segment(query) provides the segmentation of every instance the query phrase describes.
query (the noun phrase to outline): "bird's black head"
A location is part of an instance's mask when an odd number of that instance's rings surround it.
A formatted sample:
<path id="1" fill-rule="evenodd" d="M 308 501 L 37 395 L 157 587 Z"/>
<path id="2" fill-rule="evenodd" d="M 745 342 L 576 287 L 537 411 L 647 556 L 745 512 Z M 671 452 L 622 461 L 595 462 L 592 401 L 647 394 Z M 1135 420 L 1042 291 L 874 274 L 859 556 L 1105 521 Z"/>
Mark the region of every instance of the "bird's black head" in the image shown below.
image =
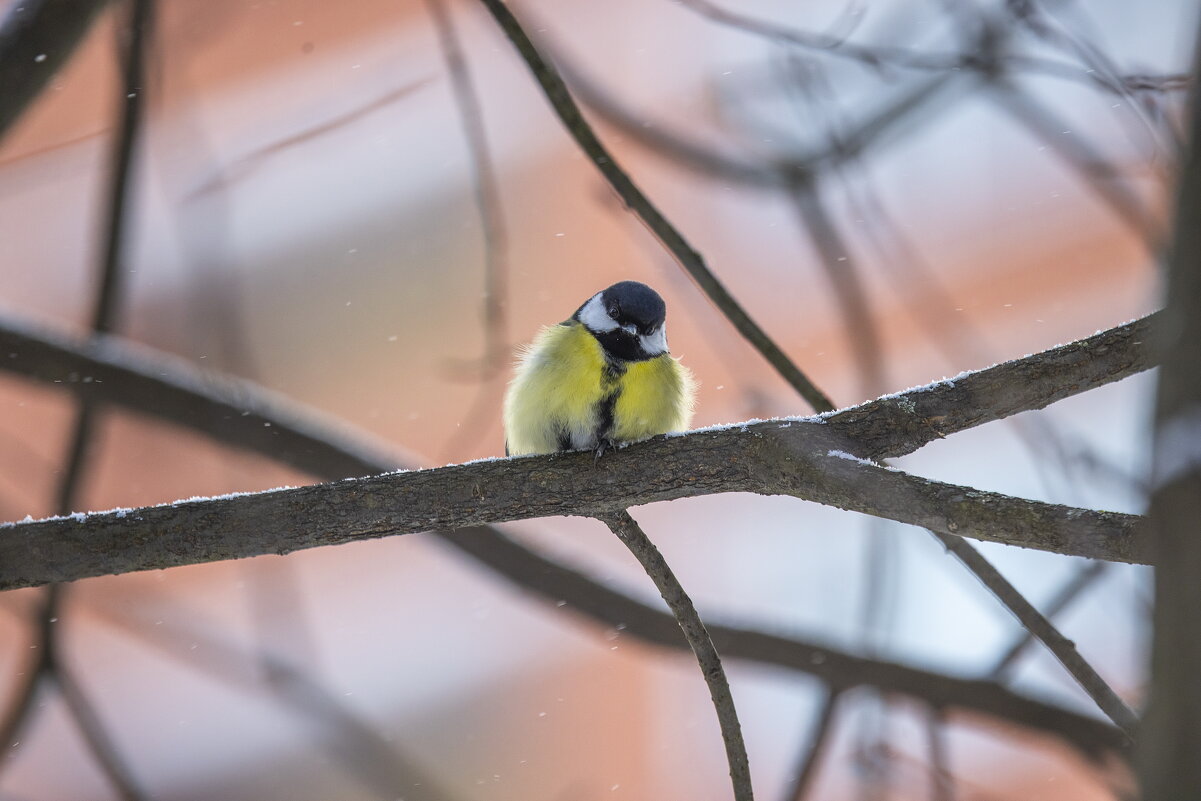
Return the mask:
<path id="1" fill-rule="evenodd" d="M 573 319 L 582 323 L 598 340 L 610 356 L 621 360 L 634 361 L 649 359 L 667 352 L 667 347 L 664 328 L 666 307 L 661 297 L 647 285 L 633 281 L 622 281 L 593 296 L 573 315 Z"/>

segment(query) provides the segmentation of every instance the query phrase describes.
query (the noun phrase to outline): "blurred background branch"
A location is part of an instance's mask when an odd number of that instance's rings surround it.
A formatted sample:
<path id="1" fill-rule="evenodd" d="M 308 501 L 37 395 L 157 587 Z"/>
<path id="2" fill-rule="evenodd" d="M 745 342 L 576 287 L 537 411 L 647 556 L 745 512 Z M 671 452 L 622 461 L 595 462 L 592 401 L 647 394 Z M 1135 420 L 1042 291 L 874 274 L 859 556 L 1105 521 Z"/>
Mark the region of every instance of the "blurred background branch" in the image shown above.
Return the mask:
<path id="1" fill-rule="evenodd" d="M 1054 2 L 824 2 L 796 8 L 773 0 L 522 4 L 523 34 L 500 2 L 366 0 L 346 9 L 300 0 L 160 4 L 145 98 L 108 45 L 132 4 L 0 2 L 0 237 L 6 244 L 0 364 L 0 517 L 129 506 L 475 459 L 501 452 L 495 406 L 510 345 L 563 318 L 597 288 L 627 277 L 652 283 L 668 299 L 672 351 L 702 379 L 698 425 L 783 416 L 818 448 L 812 463 L 833 499 L 855 485 L 850 508 L 929 475 L 940 515 L 970 488 L 1132 522 L 1146 507 L 1144 422 L 1152 387 L 1148 349 L 1151 311 L 1159 246 L 1172 237 L 1169 199 L 1186 130 L 1195 9 L 1183 2 L 1140 7 Z M 9 720 L 37 717 L 9 740 L 3 791 L 14 798 L 132 796 L 143 786 L 173 797 L 493 798 L 721 797 L 723 759 L 692 669 L 653 646 L 688 647 L 617 542 L 593 522 L 559 518 L 379 542 L 81 582 L 60 605 L 26 589 L 0 595 L 0 668 L 14 678 Z M 1032 798 L 1052 787 L 1061 799 L 1136 798 L 1126 734 L 1091 714 L 1095 699 L 1130 731 L 1145 697 L 1149 570 L 986 544 L 968 552 L 1029 628 L 1024 631 L 929 539 L 904 535 L 894 524 L 789 499 L 729 493 L 647 505 L 637 513 L 706 622 L 733 689 L 759 794 L 783 798 Z M 120 338 L 92 335 L 97 268 L 87 232 L 115 229 L 123 231 Z M 145 115 L 136 171 L 120 169 L 107 98 L 120 89 Z M 597 475 L 651 475 L 671 468 L 659 455 L 727 436 L 713 433 L 619 452 Z M 18 690 L 34 664 L 58 664 L 67 696 Z M 912 385 L 922 386 L 814 420 L 796 420 L 798 393 L 819 410 Z M 1034 629 L 1068 662 L 1087 693 L 1045 649 L 1027 647 Z M 71 437 L 79 405 L 97 409 L 85 439 Z M 61 454 L 87 451 L 86 471 L 57 471 Z M 771 439 L 772 423 L 756 423 L 730 441 Z M 54 505 L 70 474 L 82 475 L 73 503 Z M 900 457 L 900 475 L 853 461 Z M 1127 540 L 1111 557 L 1146 560 Z M 526 63 L 498 38 L 498 17 Z M 969 376 L 957 372 L 1034 353 Z M 115 193 L 105 173 L 131 178 Z"/>

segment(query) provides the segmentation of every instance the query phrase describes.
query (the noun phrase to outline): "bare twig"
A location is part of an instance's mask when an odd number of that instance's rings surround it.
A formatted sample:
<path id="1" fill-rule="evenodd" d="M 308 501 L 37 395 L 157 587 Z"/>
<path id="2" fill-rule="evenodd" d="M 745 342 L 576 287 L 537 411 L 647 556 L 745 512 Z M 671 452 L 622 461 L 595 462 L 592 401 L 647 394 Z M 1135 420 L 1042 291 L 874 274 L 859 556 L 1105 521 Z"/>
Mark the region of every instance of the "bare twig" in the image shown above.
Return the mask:
<path id="1" fill-rule="evenodd" d="M 660 121 L 652 123 L 625 106 L 577 68 L 564 61 L 563 72 L 585 103 L 603 119 L 616 127 L 627 137 L 683 165 L 718 179 L 756 188 L 791 191 L 796 184 L 811 181 L 820 170 L 862 155 L 870 148 L 879 146 L 890 135 L 896 138 L 902 125 L 912 121 L 953 90 L 961 90 L 966 83 L 953 70 L 932 75 L 870 110 L 837 138 L 818 147 L 780 158 L 751 160 L 725 153 L 701 142 L 685 131 Z"/>
<path id="2" fill-rule="evenodd" d="M 822 410 L 832 408 L 832 404 L 747 313 L 709 269 L 700 255 L 639 189 L 602 143 L 583 116 L 555 67 L 542 56 L 502 0 L 481 0 L 513 44 L 537 80 L 552 107 L 576 142 L 626 204 L 669 251 L 741 334 L 814 409 Z"/>
<path id="3" fill-rule="evenodd" d="M 1155 141 L 1159 133 L 1169 133 L 1162 120 L 1158 121 L 1161 130 L 1157 131 L 1154 123 L 1136 94 L 1139 90 L 1132 76 L 1124 75 L 1110 56 L 1079 29 L 1073 31 L 1054 16 L 1052 6 L 1030 0 L 1021 2 L 1007 3 L 1005 7 L 1012 17 L 1042 41 L 1077 59 L 1090 75 L 1094 75 L 1099 85 L 1112 87 L 1111 91 L 1126 101 L 1124 108 L 1137 119 L 1144 131 Z M 1071 4 L 1062 4 L 1061 9 Z"/>
<path id="4" fill-rule="evenodd" d="M 858 270 L 853 254 L 819 195 L 817 187 L 810 184 L 801 184 L 794 189 L 793 200 L 801 222 L 807 231 L 819 256 L 818 260 L 832 288 L 841 312 L 841 317 L 861 378 L 861 386 L 868 398 L 880 392 L 885 383 L 884 365 L 881 341 Z"/>
<path id="5" fill-rule="evenodd" d="M 746 749 L 730 687 L 719 655 L 694 605 L 658 549 L 627 511 L 622 510 L 600 518 L 632 553 L 652 580 L 670 609 L 696 658 L 707 685 L 718 717 L 726 752 L 735 799 L 739 801 L 752 801 L 753 793 Z"/>
<path id="6" fill-rule="evenodd" d="M 1103 752 L 1125 753 L 1129 740 L 1116 728 L 1094 718 L 1082 716 L 1015 693 L 992 682 L 958 678 L 892 662 L 849 654 L 824 645 L 766 631 L 710 623 L 707 628 L 717 649 L 728 658 L 737 658 L 799 671 L 822 680 L 830 690 L 844 691 L 859 687 L 878 688 L 881 692 L 915 697 L 931 705 L 981 713 L 1061 736 L 1092 759 Z M 655 645 L 685 650 L 689 648 L 673 617 L 594 581 L 584 574 L 523 548 L 504 535 L 484 529 L 468 529 L 442 535 L 450 543 L 517 584 L 524 591 L 609 629 L 622 624 L 624 633 Z"/>
<path id="7" fill-rule="evenodd" d="M 997 44 L 983 53 L 980 48 L 967 47 L 962 52 L 923 50 L 880 44 L 868 45 L 850 41 L 846 37 L 808 31 L 749 16 L 717 5 L 707 0 L 680 0 L 682 5 L 717 23 L 779 43 L 803 48 L 823 54 L 857 61 L 872 69 L 894 68 L 943 72 L 965 70 L 994 73 L 1000 70 L 1019 71 L 1085 83 L 1115 94 L 1146 87 L 1156 91 L 1180 90 L 1191 79 L 1186 75 L 1176 74 L 1160 75 L 1120 74 L 1108 70 L 1102 73 L 1073 61 L 1066 61 L 1000 48 Z M 981 20 L 997 28 L 1004 28 L 995 20 Z"/>
<path id="8" fill-rule="evenodd" d="M 493 390 L 496 379 L 502 377 L 510 356 L 505 309 L 508 279 L 508 239 L 500 193 L 488 144 L 479 98 L 446 0 L 426 0 L 452 86 L 461 125 L 471 158 L 475 202 L 483 233 L 484 273 L 483 321 L 485 345 L 482 357 L 467 369 L 482 383 L 465 416 L 466 424 L 460 426 L 445 448 L 445 452 L 454 455 L 465 443 L 477 441 L 482 427 L 492 420 L 498 397 Z"/>
<path id="9" fill-rule="evenodd" d="M 802 801 L 813 784 L 817 771 L 833 730 L 833 725 L 841 698 L 840 689 L 830 688 L 823 700 L 813 721 L 811 729 L 806 739 L 792 780 L 783 797 L 785 801 Z"/>
<path id="10" fill-rule="evenodd" d="M 126 0 L 129 8 L 128 25 L 118 34 L 126 38 L 120 52 L 123 73 L 119 111 L 120 120 L 114 140 L 106 208 L 107 217 L 99 283 L 93 311 L 92 328 L 95 333 L 110 333 L 113 329 L 116 317 L 116 307 L 127 267 L 125 263 L 129 210 L 129 189 L 145 103 L 145 59 L 153 23 L 153 0 Z"/>
<path id="11" fill-rule="evenodd" d="M 976 549 L 959 537 L 933 532 L 936 538 L 977 576 L 992 594 L 1013 613 L 1020 623 L 1046 646 L 1086 693 L 1108 717 L 1134 740 L 1138 729 L 1138 718 L 1096 671 L 1079 653 L 1073 643 L 1065 637 L 1031 604 Z"/>
<path id="12" fill-rule="evenodd" d="M 431 82 L 432 78 L 427 77 L 409 81 L 394 89 L 388 91 L 371 101 L 298 132 L 249 151 L 223 166 L 183 194 L 182 199 L 186 202 L 193 202 L 211 193 L 226 189 L 249 176 L 269 158 L 305 144 L 346 126 L 364 117 L 407 97 Z"/>
<path id="13" fill-rule="evenodd" d="M 458 109 L 460 121 L 471 158 L 475 201 L 483 233 L 485 264 L 483 319 L 487 343 L 481 363 L 484 375 L 493 375 L 508 365 L 509 349 L 506 334 L 505 298 L 508 279 L 508 246 L 504 212 L 477 92 L 446 0 L 425 0 L 434 24 Z"/>
<path id="14" fill-rule="evenodd" d="M 1057 616 L 1103 575 L 1109 563 L 1099 561 L 1093 561 L 1081 566 L 1046 604 L 1045 616 L 1050 620 Z M 989 674 L 991 678 L 1001 680 L 1009 673 L 1012 667 L 1033 640 L 1033 634 L 1027 629 L 1019 634 L 994 665 Z"/>

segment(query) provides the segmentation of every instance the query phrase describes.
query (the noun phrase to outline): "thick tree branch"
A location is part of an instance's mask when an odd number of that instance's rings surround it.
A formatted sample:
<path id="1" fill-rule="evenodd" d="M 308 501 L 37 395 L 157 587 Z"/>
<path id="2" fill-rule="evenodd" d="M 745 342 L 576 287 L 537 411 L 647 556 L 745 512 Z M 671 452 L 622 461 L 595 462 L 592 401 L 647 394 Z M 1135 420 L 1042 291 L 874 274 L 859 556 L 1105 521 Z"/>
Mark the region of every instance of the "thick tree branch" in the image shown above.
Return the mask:
<path id="1" fill-rule="evenodd" d="M 594 465 L 586 452 L 488 460 L 462 465 L 345 480 L 341 482 L 135 509 L 11 524 L 0 529 L 0 590 L 96 576 L 277 553 L 393 535 L 560 515 L 604 516 L 629 506 L 727 492 L 785 495 L 920 526 L 939 532 L 1112 561 L 1145 562 L 1149 558 L 1137 534 L 1141 517 L 1037 502 L 935 481 L 868 464 L 831 449 L 822 426 L 773 421 L 750 426 L 697 431 L 687 436 L 661 437 L 634 445 Z"/>
<path id="2" fill-rule="evenodd" d="M 856 452 L 872 458 L 906 452 L 939 434 L 1046 403 L 1145 366 L 1139 322 L 1047 352 L 821 418 L 766 422 L 637 444 L 641 457 L 622 454 L 589 468 L 575 454 L 472 464 L 261 495 L 141 510 L 142 522 L 115 514 L 88 517 L 87 522 L 63 521 L 18 524 L 0 532 L 0 554 L 8 553 L 0 586 L 13 587 L 118 572 L 293 550 L 361 538 L 559 514 L 598 515 L 631 505 L 711 493 L 735 491 L 790 495 L 961 535 L 1116 561 L 1147 560 L 1136 536 L 1137 517 L 1038 503 L 931 481 L 838 457 Z M 10 327 L 0 334 L 2 364 L 22 373 L 70 380 L 69 387 L 192 425 L 245 448 L 278 453 L 291 464 L 321 475 L 372 472 L 396 460 L 360 449 L 342 449 L 335 457 L 315 433 L 320 427 L 294 414 L 264 415 L 248 384 L 231 381 L 209 385 L 179 362 L 160 358 L 151 369 L 132 366 L 129 354 L 110 339 L 76 349 Z M 596 481 L 578 482 L 579 469 L 592 470 Z M 293 525 L 299 514 L 309 525 Z"/>
<path id="3" fill-rule="evenodd" d="M 962 430 L 1009 417 L 1021 412 L 1042 409 L 1052 403 L 1150 369 L 1156 362 L 1151 346 L 1152 331 L 1159 319 L 1159 312 L 1083 339 L 917 389 L 891 395 L 826 416 L 826 424 L 858 446 L 850 452 L 872 460 L 906 455 L 933 441 Z"/>
<path id="4" fill-rule="evenodd" d="M 343 433 L 337 426 L 246 382 L 200 372 L 186 362 L 109 336 L 82 343 L 12 322 L 0 325 L 0 367 L 50 383 L 199 431 L 222 443 L 272 457 L 295 468 L 330 479 L 379 472 L 399 466 L 397 457 Z M 888 662 L 861 658 L 793 638 L 726 626 L 710 626 L 710 633 L 722 654 L 808 673 L 835 687 L 873 686 L 888 692 L 920 698 L 936 706 L 964 709 L 1062 737 L 1089 755 L 1125 747 L 1122 732 L 1101 722 L 1015 694 L 990 681 L 960 679 Z M 956 379 L 955 386 L 938 385 L 935 390 L 904 394 L 875 402 L 880 413 L 904 422 L 932 411 L 916 405 L 945 390 L 954 390 L 954 402 L 996 400 L 1003 412 L 956 407 L 958 414 L 936 421 L 945 434 L 1027 408 L 1039 408 L 1062 396 L 1061 388 L 1039 376 L 1057 374 L 1064 384 L 1082 392 L 1150 366 L 1143 338 L 1146 320 L 1089 339 Z M 688 648 L 673 618 L 532 552 L 487 528 L 472 528 L 441 535 L 445 541 L 522 589 L 551 601 L 567 600 L 567 608 L 603 626 L 625 625 L 627 634 L 665 647 Z M 887 429 L 872 427 L 868 404 L 825 417 L 826 425 L 869 434 L 877 451 L 910 452 L 934 437 L 932 424 L 901 424 L 898 442 L 890 443 Z M 1006 375 L 1029 377 L 1030 395 L 990 391 L 992 380 L 1004 382 Z M 1096 345 L 1097 362 L 1080 356 Z M 1110 365 L 1097 373 L 1095 363 Z"/>

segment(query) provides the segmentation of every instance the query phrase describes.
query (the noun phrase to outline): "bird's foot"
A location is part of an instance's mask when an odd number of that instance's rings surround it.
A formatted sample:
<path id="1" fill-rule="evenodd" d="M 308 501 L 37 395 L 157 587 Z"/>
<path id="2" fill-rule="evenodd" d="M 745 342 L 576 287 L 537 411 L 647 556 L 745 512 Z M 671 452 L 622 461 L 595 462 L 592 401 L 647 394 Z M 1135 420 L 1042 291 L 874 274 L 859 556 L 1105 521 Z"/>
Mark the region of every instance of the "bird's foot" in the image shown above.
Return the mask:
<path id="1" fill-rule="evenodd" d="M 614 442 L 606 438 L 601 438 L 594 450 L 594 464 L 598 462 L 602 455 L 607 451 L 616 449 L 616 446 Z"/>

